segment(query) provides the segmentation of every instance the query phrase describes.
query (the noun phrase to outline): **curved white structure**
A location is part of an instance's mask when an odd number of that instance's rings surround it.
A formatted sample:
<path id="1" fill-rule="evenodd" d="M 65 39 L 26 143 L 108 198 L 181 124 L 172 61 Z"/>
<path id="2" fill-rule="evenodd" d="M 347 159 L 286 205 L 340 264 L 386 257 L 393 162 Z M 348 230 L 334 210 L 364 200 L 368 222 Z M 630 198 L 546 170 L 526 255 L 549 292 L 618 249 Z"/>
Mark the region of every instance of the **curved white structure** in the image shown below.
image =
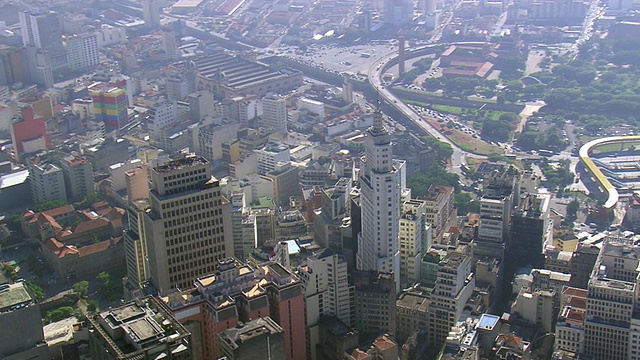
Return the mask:
<path id="1" fill-rule="evenodd" d="M 585 144 L 580 148 L 579 153 L 580 159 L 591 173 L 592 173 L 600 185 L 608 193 L 608 198 L 603 206 L 606 209 L 612 209 L 617 204 L 619 197 L 617 190 L 606 177 L 589 156 L 592 149 L 602 145 L 615 143 L 636 142 L 640 142 L 640 135 L 635 135 L 633 136 L 621 136 L 609 137 L 593 140 Z"/>

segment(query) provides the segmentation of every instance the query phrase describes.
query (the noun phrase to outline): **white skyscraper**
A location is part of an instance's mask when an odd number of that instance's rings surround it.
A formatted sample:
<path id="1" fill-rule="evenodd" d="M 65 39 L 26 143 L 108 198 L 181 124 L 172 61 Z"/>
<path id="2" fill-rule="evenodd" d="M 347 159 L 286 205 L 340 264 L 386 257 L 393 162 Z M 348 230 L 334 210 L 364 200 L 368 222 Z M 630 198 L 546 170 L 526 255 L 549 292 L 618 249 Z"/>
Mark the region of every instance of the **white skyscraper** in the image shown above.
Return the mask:
<path id="1" fill-rule="evenodd" d="M 404 185 L 403 176 L 403 170 L 404 162 L 392 161 L 392 146 L 390 134 L 384 127 L 381 113 L 379 109 L 374 114 L 374 125 L 368 131 L 365 144 L 366 158 L 363 169 L 360 175 L 361 194 L 362 230 L 358 237 L 357 266 L 358 270 L 370 270 L 393 273 L 397 291 L 400 284 L 400 258 L 398 249 L 399 237 L 399 220 L 401 209 L 401 196 Z"/>
<path id="2" fill-rule="evenodd" d="M 264 127 L 270 128 L 276 131 L 287 130 L 287 116 L 286 99 L 280 95 L 274 94 L 269 94 L 262 99 L 263 105 L 263 113 L 260 125 Z"/>

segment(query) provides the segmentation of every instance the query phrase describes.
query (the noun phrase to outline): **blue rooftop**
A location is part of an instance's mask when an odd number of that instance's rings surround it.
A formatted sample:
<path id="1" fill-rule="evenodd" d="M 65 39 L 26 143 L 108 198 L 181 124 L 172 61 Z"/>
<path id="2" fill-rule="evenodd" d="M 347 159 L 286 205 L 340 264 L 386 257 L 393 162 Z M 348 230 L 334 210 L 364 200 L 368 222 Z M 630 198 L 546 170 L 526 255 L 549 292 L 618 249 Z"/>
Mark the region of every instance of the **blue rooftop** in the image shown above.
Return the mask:
<path id="1" fill-rule="evenodd" d="M 487 314 L 483 314 L 481 317 L 476 329 L 481 329 L 490 331 L 494 329 L 494 328 L 497 324 L 500 318 L 499 316 Z"/>

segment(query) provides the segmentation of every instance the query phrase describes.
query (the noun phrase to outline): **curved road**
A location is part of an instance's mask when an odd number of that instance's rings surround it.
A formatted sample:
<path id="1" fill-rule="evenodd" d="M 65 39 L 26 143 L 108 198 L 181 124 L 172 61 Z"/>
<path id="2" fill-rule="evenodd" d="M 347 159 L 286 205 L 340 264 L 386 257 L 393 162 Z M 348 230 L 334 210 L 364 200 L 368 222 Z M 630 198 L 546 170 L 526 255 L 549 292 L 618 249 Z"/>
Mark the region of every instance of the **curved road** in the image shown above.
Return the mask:
<path id="1" fill-rule="evenodd" d="M 440 141 L 447 143 L 453 148 L 453 154 L 451 158 L 452 166 L 457 173 L 461 165 L 466 165 L 466 158 L 469 157 L 480 159 L 485 159 L 488 157 L 468 152 L 463 150 L 441 133 L 406 104 L 405 104 L 387 89 L 384 86 L 381 80 L 381 75 L 389 62 L 397 57 L 396 52 L 390 52 L 378 58 L 369 69 L 368 74 L 368 80 L 373 87 L 378 90 L 379 95 L 391 105 L 406 116 L 415 124 Z"/>

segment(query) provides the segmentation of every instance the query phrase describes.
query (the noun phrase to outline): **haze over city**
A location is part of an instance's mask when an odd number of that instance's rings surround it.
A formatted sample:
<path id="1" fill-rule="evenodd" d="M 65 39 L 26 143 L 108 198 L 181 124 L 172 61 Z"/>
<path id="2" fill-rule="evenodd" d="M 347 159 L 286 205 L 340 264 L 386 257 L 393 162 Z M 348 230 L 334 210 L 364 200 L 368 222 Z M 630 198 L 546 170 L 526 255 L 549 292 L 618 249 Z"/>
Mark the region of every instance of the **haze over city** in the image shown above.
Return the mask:
<path id="1" fill-rule="evenodd" d="M 52 0 L 0 0 L 0 359 L 323 360 L 640 359 L 640 140 L 640 5 L 631 0 Z"/>

